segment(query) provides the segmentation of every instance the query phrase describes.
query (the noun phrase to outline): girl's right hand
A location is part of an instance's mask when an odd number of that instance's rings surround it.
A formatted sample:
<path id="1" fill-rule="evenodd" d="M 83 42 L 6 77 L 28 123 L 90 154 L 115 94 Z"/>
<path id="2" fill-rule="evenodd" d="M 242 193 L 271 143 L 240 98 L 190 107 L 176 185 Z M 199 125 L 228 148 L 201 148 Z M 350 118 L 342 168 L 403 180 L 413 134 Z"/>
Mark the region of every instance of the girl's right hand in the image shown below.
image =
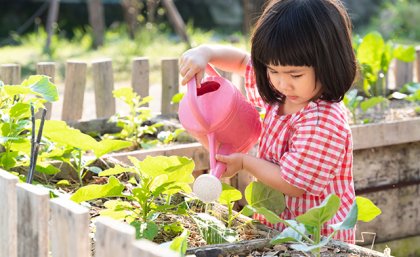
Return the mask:
<path id="1" fill-rule="evenodd" d="M 200 83 L 203 78 L 205 70 L 210 58 L 209 55 L 209 50 L 204 46 L 200 46 L 195 48 L 190 49 L 183 53 L 179 61 L 179 71 L 181 76 L 183 77 L 181 83 L 183 85 L 185 85 L 195 76 L 197 87 L 200 87 Z"/>

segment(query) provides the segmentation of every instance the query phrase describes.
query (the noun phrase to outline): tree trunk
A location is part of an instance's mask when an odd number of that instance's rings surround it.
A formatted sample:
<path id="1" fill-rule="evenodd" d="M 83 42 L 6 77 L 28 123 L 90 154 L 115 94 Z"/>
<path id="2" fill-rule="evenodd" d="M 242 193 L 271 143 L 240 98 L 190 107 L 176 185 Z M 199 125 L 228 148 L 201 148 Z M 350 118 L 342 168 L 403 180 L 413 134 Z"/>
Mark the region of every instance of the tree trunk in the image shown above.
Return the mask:
<path id="1" fill-rule="evenodd" d="M 89 21 L 91 25 L 93 30 L 94 42 L 94 48 L 96 48 L 103 45 L 104 37 L 105 26 L 104 9 L 101 0 L 89 0 L 87 1 L 89 16 Z"/>
<path id="2" fill-rule="evenodd" d="M 58 18 L 59 8 L 59 0 L 50 0 L 50 4 L 47 21 L 46 25 L 47 39 L 45 47 L 45 53 L 46 51 L 49 55 L 50 53 L 50 49 L 51 39 L 54 32 L 54 28 Z"/>
<path id="3" fill-rule="evenodd" d="M 129 35 L 131 39 L 135 39 L 135 33 L 137 29 L 138 25 L 137 18 L 140 12 L 140 4 L 139 0 L 122 0 L 121 4 L 123 8 L 124 14 L 124 18 L 127 24 Z"/>

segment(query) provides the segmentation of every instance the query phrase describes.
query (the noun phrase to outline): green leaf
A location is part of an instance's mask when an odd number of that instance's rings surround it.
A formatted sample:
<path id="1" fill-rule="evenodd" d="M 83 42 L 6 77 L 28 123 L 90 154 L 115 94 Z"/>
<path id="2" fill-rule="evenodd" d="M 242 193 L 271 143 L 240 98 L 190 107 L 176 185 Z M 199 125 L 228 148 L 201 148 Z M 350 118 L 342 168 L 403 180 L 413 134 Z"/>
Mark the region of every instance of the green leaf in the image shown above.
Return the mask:
<path id="1" fill-rule="evenodd" d="M 24 103 L 17 103 L 11 107 L 9 114 L 11 118 L 18 119 L 22 119 L 27 118 L 31 116 L 30 109 L 30 104 Z"/>
<path id="2" fill-rule="evenodd" d="M 383 102 L 387 101 L 387 99 L 381 96 L 375 96 L 377 97 L 372 97 L 365 100 L 361 102 L 360 106 L 363 111 L 364 112 L 365 112 L 369 109 Z"/>
<path id="3" fill-rule="evenodd" d="M 339 223 L 330 225 L 335 231 L 351 229 L 354 228 L 357 222 L 358 218 L 358 207 L 355 200 L 355 202 L 352 205 L 352 206 L 349 212 L 343 221 Z"/>
<path id="4" fill-rule="evenodd" d="M 182 256 L 185 256 L 187 250 L 188 244 L 187 245 L 188 239 L 188 237 L 190 233 L 188 230 L 184 230 L 181 235 L 173 239 L 172 242 L 169 247 L 172 250 L 178 253 Z"/>
<path id="5" fill-rule="evenodd" d="M 246 187 L 245 192 L 245 197 L 248 203 L 249 204 L 255 207 L 263 207 L 277 214 L 279 214 L 284 211 L 285 207 L 285 199 L 283 193 L 280 192 L 272 188 L 267 186 L 261 182 L 253 181 Z"/>
<path id="6" fill-rule="evenodd" d="M 375 218 L 380 214 L 381 214 L 381 211 L 370 199 L 358 196 L 356 197 L 356 201 L 358 208 L 358 217 L 357 219 L 365 222 L 369 222 Z"/>
<path id="7" fill-rule="evenodd" d="M 107 176 L 118 175 L 127 172 L 133 172 L 133 168 L 131 168 L 123 167 L 117 164 L 115 167 L 108 169 L 103 171 L 98 174 L 100 176 Z"/>
<path id="8" fill-rule="evenodd" d="M 333 218 L 340 206 L 340 199 L 336 194 L 331 194 L 318 206 L 310 209 L 305 213 L 295 218 L 297 219 L 295 220 L 306 225 L 317 227 L 321 226 L 326 222 Z"/>
<path id="9" fill-rule="evenodd" d="M 319 249 L 327 244 L 330 240 L 329 236 L 328 238 L 323 238 L 319 244 L 311 245 L 307 245 L 303 243 L 297 244 L 291 244 L 290 247 L 295 250 L 300 251 L 306 252 L 310 252 L 316 249 Z"/>
<path id="10" fill-rule="evenodd" d="M 32 91 L 37 93 L 40 95 L 49 102 L 54 102 L 58 100 L 59 96 L 57 88 L 54 84 L 50 82 L 48 77 L 44 75 L 34 75 L 29 77 L 29 78 L 22 82 L 22 86 L 28 86 Z"/>
<path id="11" fill-rule="evenodd" d="M 415 60 L 416 56 L 416 51 L 414 46 L 407 46 L 399 45 L 394 48 L 394 57 L 399 60 L 406 62 L 412 62 Z"/>
<path id="12" fill-rule="evenodd" d="M 104 185 L 88 185 L 80 188 L 72 195 L 70 199 L 78 203 L 95 199 L 107 197 L 114 197 L 123 196 L 122 193 L 124 189 L 124 185 L 120 183 L 118 179 L 114 177 L 110 177 L 108 183 Z"/>
<path id="13" fill-rule="evenodd" d="M 176 104 L 180 102 L 184 96 L 184 93 L 178 93 L 176 94 L 172 97 L 171 103 L 173 104 Z"/>
<path id="14" fill-rule="evenodd" d="M 61 170 L 58 168 L 54 166 L 50 163 L 44 162 L 38 162 L 36 166 L 36 171 L 47 175 L 54 175 L 60 172 Z"/>
<path id="15" fill-rule="evenodd" d="M 225 183 L 222 183 L 222 192 L 218 200 L 218 202 L 224 205 L 228 205 L 231 203 L 239 200 L 242 199 L 242 194 L 240 191 L 233 187 Z"/>
<path id="16" fill-rule="evenodd" d="M 105 139 L 98 142 L 94 145 L 94 148 L 92 148 L 94 152 L 96 157 L 98 158 L 108 153 L 120 150 L 132 146 L 132 143 L 127 141 L 119 140 L 118 140 Z"/>
<path id="17" fill-rule="evenodd" d="M 187 183 L 193 183 L 194 179 L 192 173 L 194 169 L 194 164 L 193 160 L 185 157 L 173 156 L 148 156 L 142 161 L 138 162 L 134 161 L 133 165 L 138 166 L 141 173 L 146 176 L 152 178 L 162 174 L 168 174 L 168 182 Z M 132 160 L 132 158 L 129 159 Z"/>
<path id="18" fill-rule="evenodd" d="M 357 58 L 360 64 L 365 64 L 370 66 L 372 70 L 372 74 L 377 74 L 381 69 L 381 64 L 382 56 L 385 51 L 385 43 L 380 33 L 375 31 L 371 32 L 364 37 L 357 50 Z"/>
<path id="19" fill-rule="evenodd" d="M 306 230 L 304 225 L 300 224 L 293 220 L 287 220 L 287 222 L 292 227 L 288 227 L 285 229 L 279 234 L 273 238 L 270 242 L 272 244 L 278 244 L 288 242 L 300 242 L 302 239 L 302 234 L 304 234 L 305 234 Z M 301 234 L 300 234 L 295 230 L 298 230 Z"/>
<path id="20" fill-rule="evenodd" d="M 264 207 L 256 207 L 249 205 L 247 205 L 242 212 L 243 215 L 250 216 L 245 214 L 247 214 L 251 213 L 251 212 L 260 214 L 264 216 L 267 221 L 273 224 L 276 224 L 284 221 L 284 220 L 280 218 L 277 214 L 271 211 Z"/>
<path id="21" fill-rule="evenodd" d="M 64 121 L 52 120 L 46 120 L 44 124 L 43 136 L 58 144 L 65 146 L 69 146 L 87 151 L 88 150 L 97 149 L 98 142 L 92 137 L 88 135 L 83 133 L 79 130 L 69 127 Z"/>
<path id="22" fill-rule="evenodd" d="M 145 222 L 135 221 L 129 224 L 133 226 L 136 228 L 136 239 L 144 238 L 150 240 L 152 240 L 158 235 L 159 229 L 158 225 L 152 221 Z"/>

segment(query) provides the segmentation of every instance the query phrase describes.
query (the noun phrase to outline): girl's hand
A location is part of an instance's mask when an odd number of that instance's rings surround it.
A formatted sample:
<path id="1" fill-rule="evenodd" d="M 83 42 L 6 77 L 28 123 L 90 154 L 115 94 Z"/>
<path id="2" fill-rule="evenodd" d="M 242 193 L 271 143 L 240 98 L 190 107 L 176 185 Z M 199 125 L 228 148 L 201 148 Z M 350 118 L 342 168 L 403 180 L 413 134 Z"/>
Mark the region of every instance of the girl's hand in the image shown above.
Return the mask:
<path id="1" fill-rule="evenodd" d="M 229 178 L 233 176 L 239 171 L 244 168 L 243 167 L 243 155 L 245 154 L 239 153 L 232 153 L 234 154 L 227 155 L 223 155 L 217 154 L 216 156 L 216 160 L 222 162 L 226 164 L 226 170 L 222 177 L 227 177 Z"/>
<path id="2" fill-rule="evenodd" d="M 179 71 L 182 77 L 181 85 L 185 85 L 195 76 L 197 83 L 197 87 L 200 87 L 200 83 L 204 75 L 205 70 L 207 65 L 209 61 L 208 51 L 206 51 L 206 46 L 198 46 L 200 47 L 193 48 L 183 53 L 180 59 L 179 64 Z"/>

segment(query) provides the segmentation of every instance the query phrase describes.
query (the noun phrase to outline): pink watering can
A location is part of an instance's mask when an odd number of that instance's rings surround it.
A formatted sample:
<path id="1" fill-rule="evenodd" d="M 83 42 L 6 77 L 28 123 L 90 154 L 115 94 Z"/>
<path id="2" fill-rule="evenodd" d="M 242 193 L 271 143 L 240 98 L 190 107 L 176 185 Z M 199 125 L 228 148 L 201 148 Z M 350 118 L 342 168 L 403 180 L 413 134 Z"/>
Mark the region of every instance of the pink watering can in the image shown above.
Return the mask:
<path id="1" fill-rule="evenodd" d="M 202 200 L 206 202 L 217 200 L 221 193 L 222 189 L 220 178 L 226 169 L 226 164 L 216 161 L 215 156 L 217 153 L 227 155 L 240 152 L 244 153 L 250 150 L 257 141 L 260 135 L 261 129 L 261 124 L 259 114 L 253 105 L 251 105 L 237 88 L 228 80 L 222 77 L 208 64 L 206 71 L 210 76 L 205 77 L 201 83 L 201 87 L 197 88 L 195 78 L 191 79 L 187 85 L 187 92 L 180 103 L 178 112 L 180 121 L 184 128 L 195 138 L 209 151 L 210 167 L 210 173 L 199 176 L 195 181 L 193 187 L 193 192 Z"/>

